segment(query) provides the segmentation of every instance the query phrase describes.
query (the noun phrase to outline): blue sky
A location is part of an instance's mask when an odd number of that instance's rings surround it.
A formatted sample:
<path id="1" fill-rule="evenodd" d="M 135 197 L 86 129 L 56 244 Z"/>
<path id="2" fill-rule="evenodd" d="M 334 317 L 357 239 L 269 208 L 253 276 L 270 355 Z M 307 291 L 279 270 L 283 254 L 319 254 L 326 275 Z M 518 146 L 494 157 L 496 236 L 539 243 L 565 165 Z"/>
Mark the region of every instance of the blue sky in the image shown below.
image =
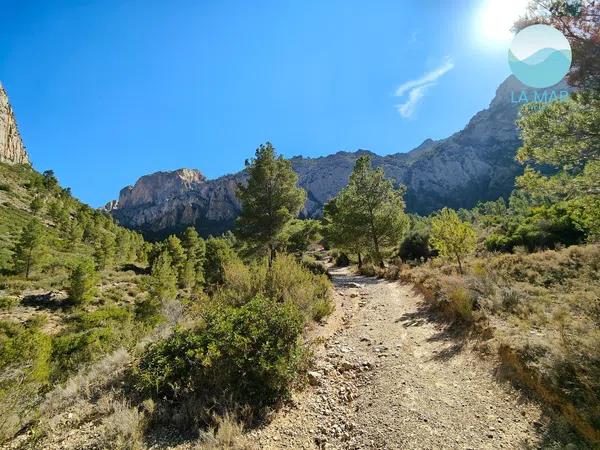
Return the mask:
<path id="1" fill-rule="evenodd" d="M 53 169 L 63 185 L 71 187 L 75 196 L 96 207 L 117 196 L 120 189 L 147 173 L 184 167 L 197 168 L 210 178 L 240 170 L 259 144 L 269 140 L 285 155 L 322 156 L 342 150 L 368 149 L 380 155 L 408 151 L 427 138 L 443 138 L 463 128 L 471 116 L 488 105 L 498 85 L 509 75 L 506 36 L 489 36 L 490 24 L 497 26 L 498 18 L 490 3 L 505 3 L 500 0 L 378 1 L 330 0 L 184 1 L 44 1 L 0 0 L 3 25 L 0 30 L 0 79 L 7 90 L 16 113 L 20 131 L 37 170 Z"/>

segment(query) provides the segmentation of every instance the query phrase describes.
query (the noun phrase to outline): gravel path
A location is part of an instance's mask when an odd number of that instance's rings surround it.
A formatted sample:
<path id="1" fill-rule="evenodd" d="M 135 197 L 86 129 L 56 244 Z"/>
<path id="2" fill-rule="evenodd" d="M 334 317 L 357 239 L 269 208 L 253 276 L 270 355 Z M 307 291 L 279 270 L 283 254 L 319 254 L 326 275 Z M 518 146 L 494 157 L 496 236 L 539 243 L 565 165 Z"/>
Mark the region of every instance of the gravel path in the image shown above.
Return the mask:
<path id="1" fill-rule="evenodd" d="M 434 319 L 419 297 L 408 286 L 398 283 L 351 275 L 348 269 L 334 269 L 332 273 L 335 286 L 336 311 L 324 326 L 311 332 L 325 342 L 315 352 L 315 366 L 309 375 L 312 386 L 296 395 L 292 405 L 278 412 L 267 427 L 247 434 L 248 445 L 268 449 L 372 449 L 498 449 L 537 448 L 544 427 L 540 407 L 524 398 L 510 386 L 497 381 L 492 364 L 452 335 Z"/>

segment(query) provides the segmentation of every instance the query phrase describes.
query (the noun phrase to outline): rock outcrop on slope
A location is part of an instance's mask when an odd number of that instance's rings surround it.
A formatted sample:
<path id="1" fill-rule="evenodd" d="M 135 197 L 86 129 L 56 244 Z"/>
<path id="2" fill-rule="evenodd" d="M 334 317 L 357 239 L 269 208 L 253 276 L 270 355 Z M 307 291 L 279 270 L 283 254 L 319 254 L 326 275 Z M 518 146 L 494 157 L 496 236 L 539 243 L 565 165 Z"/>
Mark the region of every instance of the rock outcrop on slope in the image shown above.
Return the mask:
<path id="1" fill-rule="evenodd" d="M 523 90 L 530 91 L 512 76 L 501 84 L 488 108 L 476 114 L 464 129 L 445 139 L 437 141 L 428 139 L 410 152 L 381 156 L 365 150 L 353 152 L 340 152 L 320 158 L 295 157 L 290 160 L 299 177 L 299 185 L 307 191 L 307 200 L 303 213 L 303 217 L 319 217 L 324 204 L 345 186 L 357 158 L 363 154 L 370 154 L 375 166 L 383 167 L 387 176 L 407 187 L 406 200 L 408 211 L 427 214 L 445 206 L 457 208 L 474 206 L 478 201 L 495 199 L 509 194 L 514 189 L 514 179 L 523 169 L 513 160 L 520 141 L 515 123 L 520 105 L 511 101 Z M 136 184 L 121 191 L 117 207 L 112 209 L 112 213 L 122 225 L 140 230 L 148 236 L 161 236 L 194 225 L 204 235 L 219 233 L 231 228 L 240 208 L 235 195 L 236 185 L 244 180 L 244 171 L 209 181 L 196 170 L 182 169 L 173 172 L 161 172 L 140 178 Z M 564 84 L 553 89 L 568 89 Z"/>
<path id="2" fill-rule="evenodd" d="M 5 90 L 0 82 L 0 162 L 11 164 L 30 164 L 29 158 L 22 141 L 17 126 L 16 119 Z"/>

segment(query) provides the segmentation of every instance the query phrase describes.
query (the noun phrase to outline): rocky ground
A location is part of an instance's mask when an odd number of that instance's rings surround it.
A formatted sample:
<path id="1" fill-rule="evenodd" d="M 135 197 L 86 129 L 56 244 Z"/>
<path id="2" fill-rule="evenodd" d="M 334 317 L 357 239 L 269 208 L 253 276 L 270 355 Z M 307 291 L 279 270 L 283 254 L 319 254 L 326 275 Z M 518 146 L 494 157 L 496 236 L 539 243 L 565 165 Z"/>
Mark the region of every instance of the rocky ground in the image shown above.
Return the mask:
<path id="1" fill-rule="evenodd" d="M 538 448 L 545 425 L 540 407 L 497 379 L 493 362 L 482 359 L 481 355 L 436 320 L 409 286 L 387 281 L 350 275 L 349 269 L 336 269 L 332 273 L 336 289 L 336 312 L 317 334 L 324 343 L 316 352 L 314 369 L 308 374 L 312 387 L 296 395 L 291 405 L 278 412 L 269 425 L 246 434 L 247 446 L 268 449 L 413 449 L 452 448 L 461 449 Z"/>

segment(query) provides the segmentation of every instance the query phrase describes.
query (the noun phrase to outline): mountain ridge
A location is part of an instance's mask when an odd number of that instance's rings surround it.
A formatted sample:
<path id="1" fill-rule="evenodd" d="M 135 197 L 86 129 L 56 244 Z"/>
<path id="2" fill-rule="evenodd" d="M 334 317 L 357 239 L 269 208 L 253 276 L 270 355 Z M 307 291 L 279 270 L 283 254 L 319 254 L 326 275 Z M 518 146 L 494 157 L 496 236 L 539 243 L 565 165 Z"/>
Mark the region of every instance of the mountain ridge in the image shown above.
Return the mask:
<path id="1" fill-rule="evenodd" d="M 515 123 L 519 105 L 511 102 L 511 92 L 529 89 L 511 75 L 498 88 L 494 97 L 487 108 L 475 114 L 463 129 L 444 139 L 438 140 L 427 139 L 409 152 L 382 156 L 368 150 L 360 149 L 354 152 L 342 151 L 314 158 L 295 156 L 290 161 L 299 178 L 299 185 L 307 191 L 307 200 L 300 217 L 320 217 L 324 204 L 345 186 L 357 158 L 363 154 L 370 154 L 374 167 L 383 167 L 387 177 L 392 178 L 397 185 L 403 184 L 408 188 L 405 197 L 408 211 L 426 214 L 446 206 L 457 208 L 474 206 L 478 201 L 495 199 L 502 196 L 506 197 L 513 189 L 515 177 L 523 171 L 513 158 L 520 141 Z M 204 235 L 221 233 L 231 228 L 241 208 L 235 194 L 238 183 L 244 183 L 246 174 L 242 171 L 209 180 L 204 177 L 188 184 L 181 178 L 182 171 L 196 169 L 180 169 L 172 172 L 159 172 L 142 177 L 133 185 L 123 189 L 116 206 L 106 208 L 124 226 L 140 231 L 148 237 L 153 238 L 180 231 L 190 225 L 194 226 Z M 555 87 L 568 89 L 564 83 Z"/>

